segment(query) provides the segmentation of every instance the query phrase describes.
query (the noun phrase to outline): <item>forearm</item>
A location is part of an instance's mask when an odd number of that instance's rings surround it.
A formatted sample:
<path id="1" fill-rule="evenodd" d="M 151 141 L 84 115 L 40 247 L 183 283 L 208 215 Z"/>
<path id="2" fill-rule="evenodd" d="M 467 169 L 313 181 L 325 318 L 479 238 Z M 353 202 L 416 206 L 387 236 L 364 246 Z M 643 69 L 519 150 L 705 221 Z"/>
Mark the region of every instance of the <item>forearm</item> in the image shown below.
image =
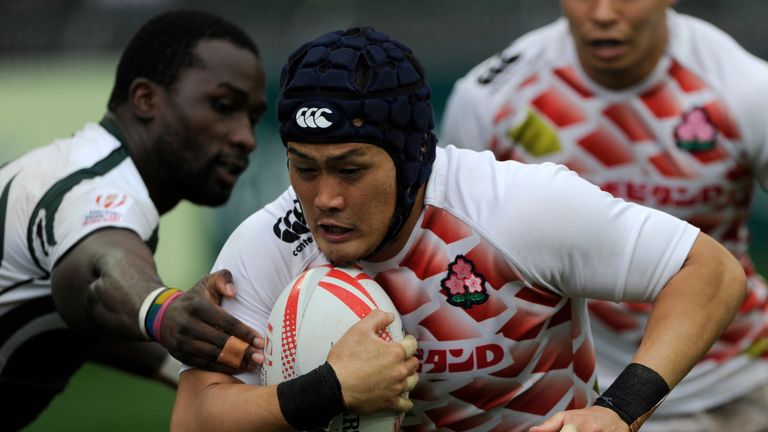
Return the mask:
<path id="1" fill-rule="evenodd" d="M 58 311 L 70 326 L 81 331 L 98 332 L 125 339 L 135 340 L 144 339 L 138 324 L 138 311 L 147 294 L 162 285 L 156 270 L 151 252 L 135 233 L 126 230 L 110 229 L 95 233 L 85 239 L 64 257 L 54 270 L 52 277 L 52 290 Z"/>
<path id="2" fill-rule="evenodd" d="M 216 430 L 239 431 L 287 431 L 294 430 L 283 418 L 280 409 L 275 386 L 260 386 L 244 384 L 230 376 L 192 369 L 182 373 L 171 421 L 171 431 L 205 431 Z"/>
<path id="3" fill-rule="evenodd" d="M 633 431 L 637 430 L 669 392 L 706 353 L 735 315 L 745 295 L 746 279 L 741 267 L 732 255 L 719 244 L 705 234 L 700 233 L 680 271 L 670 279 L 656 298 L 641 344 L 632 361 L 601 396 L 590 409 L 610 423 L 620 419 Z M 545 428 L 536 431 L 549 431 Z"/>
<path id="4" fill-rule="evenodd" d="M 254 369 L 264 355 L 259 351 L 264 341 L 256 331 L 234 318 L 220 307 L 222 296 L 234 297 L 235 291 L 231 274 L 224 270 L 204 276 L 190 289 L 181 294 L 178 290 L 153 293 L 163 285 L 157 273 L 152 252 L 134 232 L 121 229 L 104 229 L 85 238 L 59 262 L 53 271 L 51 285 L 55 304 L 60 315 L 72 328 L 80 331 L 104 334 L 121 340 L 146 340 L 148 336 L 165 347 L 171 355 L 189 365 L 230 374 Z M 245 344 L 244 352 L 229 352 L 238 357 L 219 364 L 219 358 L 231 336 Z"/>
<path id="5" fill-rule="evenodd" d="M 325 363 L 312 370 L 274 386 L 256 386 L 243 384 L 231 375 L 204 371 L 200 369 L 190 369 L 181 374 L 172 419 L 172 429 L 180 431 L 195 430 L 314 430 L 327 427 L 334 417 L 346 410 L 362 415 L 386 411 L 403 412 L 411 409 L 413 405 L 402 393 L 412 391 L 418 381 L 416 373 L 418 361 L 413 355 L 416 350 L 416 339 L 409 335 L 397 344 L 384 341 L 378 337 L 380 330 L 393 322 L 394 316 L 375 309 L 348 330 L 332 347 Z"/>
<path id="6" fill-rule="evenodd" d="M 99 272 L 98 277 L 90 283 L 85 296 L 85 312 L 93 326 L 114 335 L 132 339 L 143 339 L 144 335 L 140 330 L 138 317 L 140 308 L 147 295 L 163 285 L 157 273 L 152 259 L 125 252 L 121 252 L 104 258 L 97 265 Z"/>
<path id="7" fill-rule="evenodd" d="M 643 339 L 633 361 L 646 365 L 661 375 L 672 389 L 706 353 L 735 315 L 745 295 L 745 277 L 740 265 L 722 246 L 704 234 L 700 234 L 684 266 L 667 284 L 656 299 Z"/>

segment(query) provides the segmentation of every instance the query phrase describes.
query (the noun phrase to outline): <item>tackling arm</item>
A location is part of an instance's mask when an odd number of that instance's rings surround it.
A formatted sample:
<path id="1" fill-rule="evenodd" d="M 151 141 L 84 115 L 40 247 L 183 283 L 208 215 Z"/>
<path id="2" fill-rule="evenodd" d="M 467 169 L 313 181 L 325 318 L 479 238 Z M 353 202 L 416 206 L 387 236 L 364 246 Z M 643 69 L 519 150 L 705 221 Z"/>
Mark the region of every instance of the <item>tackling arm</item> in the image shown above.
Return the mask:
<path id="1" fill-rule="evenodd" d="M 151 251 L 133 231 L 110 228 L 93 232 L 72 248 L 55 266 L 52 276 L 52 289 L 54 301 L 61 316 L 72 328 L 82 331 L 99 333 L 126 340 L 140 340 L 144 338 L 139 326 L 139 309 L 147 296 L 162 285 Z M 222 295 L 235 296 L 230 273 L 223 271 L 203 277 L 195 286 L 168 306 L 160 330 L 164 344 L 171 354 L 188 364 L 229 374 L 256 367 L 256 360 L 260 359 L 257 349 L 261 347 L 262 341 L 256 332 L 218 307 Z M 233 368 L 217 363 L 217 358 L 230 334 L 253 345 L 247 350 L 240 368 Z"/>
<path id="2" fill-rule="evenodd" d="M 122 229 L 102 229 L 88 236 L 70 250 L 55 266 L 52 276 L 52 288 L 54 300 L 58 311 L 70 326 L 81 331 L 99 331 L 129 340 L 142 340 L 143 336 L 137 324 L 139 309 L 145 297 L 153 290 L 163 285 L 158 274 L 151 251 L 134 232 Z"/>

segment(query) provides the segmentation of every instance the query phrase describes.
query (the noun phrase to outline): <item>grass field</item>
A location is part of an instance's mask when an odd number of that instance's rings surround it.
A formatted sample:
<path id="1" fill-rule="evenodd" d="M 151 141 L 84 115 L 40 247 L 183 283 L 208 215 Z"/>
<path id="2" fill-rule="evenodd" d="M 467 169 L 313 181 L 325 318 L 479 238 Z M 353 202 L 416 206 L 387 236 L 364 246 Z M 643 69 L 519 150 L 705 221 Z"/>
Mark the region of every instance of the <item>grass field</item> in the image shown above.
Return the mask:
<path id="1" fill-rule="evenodd" d="M 167 431 L 169 427 L 169 418 L 175 395 L 171 389 L 147 380 L 141 380 L 120 372 L 92 364 L 88 364 L 75 375 L 65 393 L 54 400 L 49 408 L 33 423 L 24 431 L 55 431 L 59 432 L 106 431 L 114 432 L 123 431 Z"/>

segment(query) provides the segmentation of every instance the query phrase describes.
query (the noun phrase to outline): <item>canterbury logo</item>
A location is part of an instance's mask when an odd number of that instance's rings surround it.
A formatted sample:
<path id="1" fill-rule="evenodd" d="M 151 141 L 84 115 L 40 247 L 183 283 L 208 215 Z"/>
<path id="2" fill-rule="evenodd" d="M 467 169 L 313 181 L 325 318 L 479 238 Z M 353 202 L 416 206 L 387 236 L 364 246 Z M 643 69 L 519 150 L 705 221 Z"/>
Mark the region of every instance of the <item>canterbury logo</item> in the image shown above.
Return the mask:
<path id="1" fill-rule="evenodd" d="M 332 114 L 331 110 L 327 108 L 307 108 L 305 107 L 298 110 L 296 114 L 296 121 L 298 125 L 304 128 L 327 128 L 333 124 L 325 118 L 322 114 Z"/>
<path id="2" fill-rule="evenodd" d="M 309 232 L 301 207 L 298 200 L 294 200 L 294 207 L 286 212 L 285 216 L 278 219 L 273 226 L 273 231 L 276 236 L 286 243 L 292 243 L 298 241 L 301 237 L 303 235 Z"/>

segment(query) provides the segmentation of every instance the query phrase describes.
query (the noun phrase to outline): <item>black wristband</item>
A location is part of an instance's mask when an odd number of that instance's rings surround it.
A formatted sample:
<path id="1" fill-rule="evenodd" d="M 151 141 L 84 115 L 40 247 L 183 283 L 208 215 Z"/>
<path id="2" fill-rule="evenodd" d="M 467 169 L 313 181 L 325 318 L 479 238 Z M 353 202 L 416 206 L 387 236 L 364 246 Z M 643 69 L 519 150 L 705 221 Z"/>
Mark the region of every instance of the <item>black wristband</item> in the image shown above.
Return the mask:
<path id="1" fill-rule="evenodd" d="M 277 395 L 280 408 L 284 418 L 291 426 L 299 430 L 309 430 L 328 427 L 332 419 L 343 411 L 345 407 L 340 383 L 333 369 L 329 363 L 325 363 L 308 373 L 277 385 Z"/>
<path id="2" fill-rule="evenodd" d="M 615 412 L 630 426 L 640 417 L 653 409 L 671 391 L 665 380 L 653 370 L 643 365 L 636 363 L 631 363 L 622 372 L 608 389 L 595 401 L 595 405 L 609 408 Z"/>

